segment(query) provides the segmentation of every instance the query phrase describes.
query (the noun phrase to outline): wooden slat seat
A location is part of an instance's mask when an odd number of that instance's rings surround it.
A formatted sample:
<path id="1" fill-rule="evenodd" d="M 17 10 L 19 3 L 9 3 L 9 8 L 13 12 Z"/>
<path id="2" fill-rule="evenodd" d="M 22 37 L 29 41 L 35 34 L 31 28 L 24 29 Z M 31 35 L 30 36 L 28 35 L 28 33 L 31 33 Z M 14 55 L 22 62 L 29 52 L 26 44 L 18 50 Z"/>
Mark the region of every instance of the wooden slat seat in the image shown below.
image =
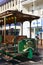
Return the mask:
<path id="1" fill-rule="evenodd" d="M 17 42 L 25 38 L 27 38 L 27 36 L 18 36 L 17 38 Z"/>
<path id="2" fill-rule="evenodd" d="M 14 42 L 15 36 L 11 35 L 6 35 L 5 39 L 5 43 L 10 44 L 14 44 Z"/>
<path id="3" fill-rule="evenodd" d="M 17 37 L 13 35 L 6 35 L 5 38 L 5 43 L 8 44 L 14 44 L 14 42 L 15 40 L 13 39 L 16 39 L 16 43 L 19 43 L 17 42 L 23 39 L 28 37 L 26 36 L 17 36 Z"/>

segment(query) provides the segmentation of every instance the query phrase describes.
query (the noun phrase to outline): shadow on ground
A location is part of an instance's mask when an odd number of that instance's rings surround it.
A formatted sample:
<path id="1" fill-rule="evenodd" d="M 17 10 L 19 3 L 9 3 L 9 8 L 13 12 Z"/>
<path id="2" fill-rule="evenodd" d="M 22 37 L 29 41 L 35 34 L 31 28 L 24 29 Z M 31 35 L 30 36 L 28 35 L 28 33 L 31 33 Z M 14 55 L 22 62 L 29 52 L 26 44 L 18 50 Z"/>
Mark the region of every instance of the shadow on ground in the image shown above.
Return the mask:
<path id="1" fill-rule="evenodd" d="M 0 60 L 0 65 L 14 65 L 19 64 L 23 62 L 32 61 L 37 62 L 41 60 L 42 59 L 38 56 L 36 56 L 32 59 L 31 60 L 23 57 L 19 57 L 13 60 L 7 61 L 6 61 L 3 59 Z"/>

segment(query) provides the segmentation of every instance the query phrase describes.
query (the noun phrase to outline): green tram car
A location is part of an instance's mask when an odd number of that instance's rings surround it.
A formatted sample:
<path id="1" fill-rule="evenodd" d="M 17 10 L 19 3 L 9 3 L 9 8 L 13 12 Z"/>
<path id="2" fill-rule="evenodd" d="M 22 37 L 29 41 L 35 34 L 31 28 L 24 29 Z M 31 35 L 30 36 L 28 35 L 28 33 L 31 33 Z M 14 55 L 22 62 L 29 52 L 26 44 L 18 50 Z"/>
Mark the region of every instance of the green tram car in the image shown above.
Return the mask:
<path id="1" fill-rule="evenodd" d="M 0 30 L 0 34 L 1 32 L 0 37 L 0 58 L 5 58 L 3 59 L 9 60 L 14 59 L 20 56 L 25 57 L 31 59 L 32 59 L 34 55 L 37 51 L 36 48 L 37 50 L 36 40 L 31 38 L 31 22 L 36 19 L 39 19 L 41 17 L 27 14 L 25 14 L 16 10 L 15 11 L 11 10 L 7 10 L 9 11 L 6 11 L 0 14 L 0 27 L 4 26 L 4 30 Z M 27 38 L 27 36 L 22 36 L 24 35 L 19 36 L 18 33 L 19 33 L 16 29 L 16 23 L 18 22 L 22 24 L 22 26 L 24 21 L 29 21 L 30 23 L 30 38 Z M 6 24 L 10 24 L 8 25 L 12 24 L 13 23 L 15 24 L 15 28 L 14 32 L 15 30 L 14 35 L 6 35 Z M 23 25 L 22 27 L 22 31 L 21 29 L 23 35 Z M 10 27 L 9 26 L 9 28 L 10 28 Z M 28 32 L 27 31 L 27 33 L 28 33 Z"/>

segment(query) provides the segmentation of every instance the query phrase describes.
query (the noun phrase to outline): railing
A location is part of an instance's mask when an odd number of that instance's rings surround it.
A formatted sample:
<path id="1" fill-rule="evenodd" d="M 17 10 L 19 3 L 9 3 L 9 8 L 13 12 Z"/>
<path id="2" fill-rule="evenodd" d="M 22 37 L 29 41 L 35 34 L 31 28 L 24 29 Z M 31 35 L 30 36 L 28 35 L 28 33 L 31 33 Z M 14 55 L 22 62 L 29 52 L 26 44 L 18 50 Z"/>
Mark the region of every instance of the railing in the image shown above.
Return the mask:
<path id="1" fill-rule="evenodd" d="M 27 0 L 23 0 L 20 2 L 29 1 Z"/>
<path id="2" fill-rule="evenodd" d="M 23 0 L 21 2 L 31 1 L 29 2 L 34 1 L 36 0 Z"/>

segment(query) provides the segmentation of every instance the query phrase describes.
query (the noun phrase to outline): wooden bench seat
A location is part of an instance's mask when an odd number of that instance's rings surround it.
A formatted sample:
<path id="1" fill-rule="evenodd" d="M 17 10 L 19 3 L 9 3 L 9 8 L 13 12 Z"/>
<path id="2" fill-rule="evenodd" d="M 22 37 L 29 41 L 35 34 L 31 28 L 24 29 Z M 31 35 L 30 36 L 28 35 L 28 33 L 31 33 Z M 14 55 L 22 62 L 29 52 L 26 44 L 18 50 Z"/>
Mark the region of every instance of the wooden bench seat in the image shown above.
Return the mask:
<path id="1" fill-rule="evenodd" d="M 16 40 L 17 43 L 19 43 L 17 42 L 23 39 L 28 37 L 24 36 L 16 36 L 18 37 L 11 35 L 6 35 L 5 39 L 5 43 L 10 44 L 14 44 L 15 39 L 14 41 L 15 38 Z"/>

